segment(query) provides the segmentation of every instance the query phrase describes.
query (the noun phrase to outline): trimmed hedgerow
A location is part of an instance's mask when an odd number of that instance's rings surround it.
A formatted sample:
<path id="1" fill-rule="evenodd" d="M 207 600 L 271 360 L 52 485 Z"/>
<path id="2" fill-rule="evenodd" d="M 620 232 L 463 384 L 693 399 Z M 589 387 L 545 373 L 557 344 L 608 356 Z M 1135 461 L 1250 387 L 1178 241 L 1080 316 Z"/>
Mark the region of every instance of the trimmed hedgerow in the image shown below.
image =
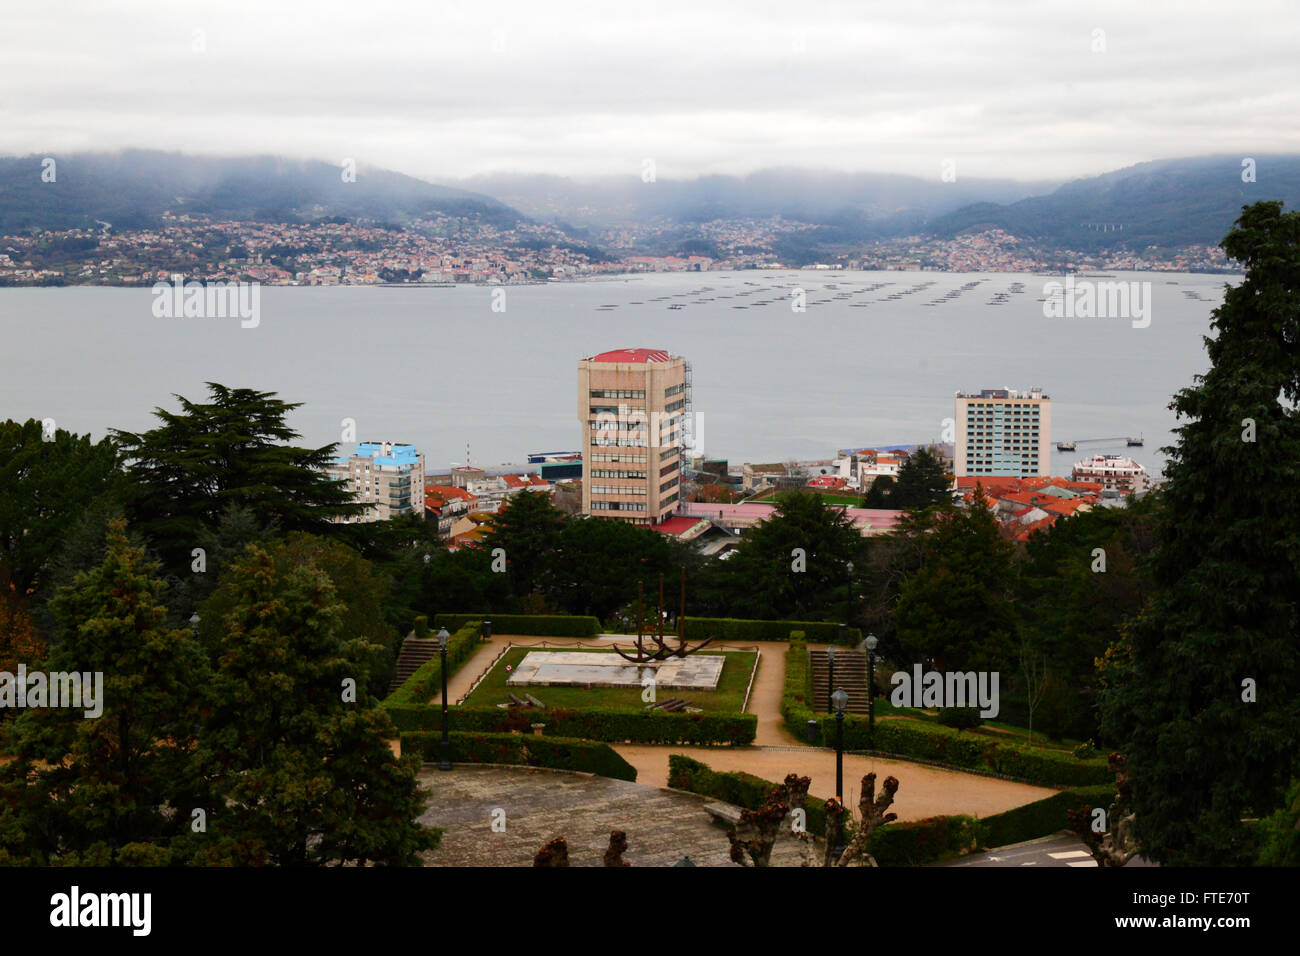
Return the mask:
<path id="1" fill-rule="evenodd" d="M 980 819 L 981 845 L 989 847 L 1003 846 L 1043 837 L 1067 828 L 1069 810 L 1108 807 L 1115 800 L 1115 787 L 1113 783 L 1065 790 L 1044 799 L 991 816 Z"/>
<path id="2" fill-rule="evenodd" d="M 480 612 L 469 614 L 463 613 L 459 614 L 443 613 L 435 616 L 435 624 L 440 627 L 457 628 L 469 622 L 491 621 L 493 634 L 510 634 L 538 636 L 592 637 L 601 634 L 600 621 L 595 616 L 495 614 Z"/>
<path id="3" fill-rule="evenodd" d="M 960 730 L 979 727 L 983 721 L 978 707 L 944 707 L 939 710 L 938 721 L 941 725 Z"/>
<path id="4" fill-rule="evenodd" d="M 721 618 L 700 618 L 687 616 L 684 625 L 684 635 L 689 640 L 698 640 L 711 637 L 719 641 L 734 642 L 769 641 L 786 641 L 791 639 L 791 632 L 795 630 L 803 631 L 806 639 L 815 643 L 841 643 L 838 624 L 830 622 L 773 621 Z M 859 628 L 846 628 L 846 635 L 842 643 L 853 645 L 863 639 Z"/>
<path id="5" fill-rule="evenodd" d="M 916 821 L 895 822 L 878 828 L 868 843 L 868 851 L 880 866 L 913 866 L 927 864 L 973 851 L 980 846 L 979 820 L 965 815 L 931 817 Z"/>
<path id="6" fill-rule="evenodd" d="M 1088 786 L 1108 782 L 1112 776 L 1104 759 L 1081 760 L 1070 754 L 1001 742 L 989 736 L 960 731 L 934 723 L 901 719 L 877 720 L 873 736 L 868 718 L 848 714 L 844 720 L 844 745 L 846 750 L 868 750 L 938 763 L 952 768 L 990 772 L 1035 785 L 1054 787 Z M 835 717 L 815 714 L 808 703 L 808 672 L 806 647 L 793 641 L 786 651 L 786 672 L 781 709 L 788 731 L 804 740 L 808 721 L 815 720 L 819 727 L 818 743 L 831 747 L 835 739 Z"/>
<path id="7" fill-rule="evenodd" d="M 422 665 L 398 688 L 383 701 L 382 705 L 391 712 L 400 731 L 401 725 L 397 721 L 396 711 L 412 708 L 427 709 L 428 702 L 441 692 L 441 654 L 436 654 Z M 447 651 L 448 679 L 475 653 L 480 643 L 478 620 L 462 625 L 450 638 Z"/>
<path id="8" fill-rule="evenodd" d="M 708 796 L 744 808 L 754 810 L 762 806 L 776 784 L 745 772 L 716 772 L 701 762 L 685 756 L 675 754 L 669 756 L 668 787 Z M 806 821 L 808 831 L 819 835 L 825 832 L 825 801 L 807 795 L 805 799 Z"/>
<path id="9" fill-rule="evenodd" d="M 756 734 L 757 716 L 750 714 L 697 714 L 656 711 L 635 712 L 599 709 L 582 710 L 481 707 L 461 707 L 449 708 L 449 725 L 453 730 L 465 732 L 496 733 L 513 731 L 528 732 L 533 722 L 545 723 L 545 734 L 566 738 L 616 742 L 691 745 L 744 745 L 752 743 Z M 395 724 L 402 732 L 438 730 L 440 726 L 441 709 L 427 706 L 390 712 Z"/>
<path id="10" fill-rule="evenodd" d="M 1104 759 L 1081 761 L 1070 754 L 1001 742 L 989 736 L 960 731 L 933 723 L 903 719 L 877 720 L 873 736 L 867 719 L 853 715 L 844 719 L 844 747 L 849 750 L 872 750 L 902 757 L 912 757 L 935 762 L 959 769 L 970 769 L 994 773 L 1039 786 L 1064 787 L 1098 784 L 1112 778 Z M 835 717 L 824 715 L 818 718 L 823 742 L 834 741 Z"/>
<path id="11" fill-rule="evenodd" d="M 636 781 L 636 769 L 605 743 L 510 734 L 450 733 L 449 738 L 452 761 L 462 763 L 493 763 L 522 765 L 585 772 L 617 779 Z M 438 761 L 441 754 L 441 735 L 436 733 L 406 733 L 401 736 L 402 753 L 419 753 L 424 761 Z"/>
<path id="12" fill-rule="evenodd" d="M 790 634 L 790 643 L 785 653 L 785 680 L 781 704 L 781 712 L 790 730 L 802 739 L 803 727 L 794 725 L 799 722 L 803 724 L 814 716 L 809 703 L 811 688 L 806 645 L 802 639 L 802 632 L 795 631 Z M 801 715 L 802 721 L 797 720 Z"/>
<path id="13" fill-rule="evenodd" d="M 1069 810 L 1108 806 L 1114 799 L 1114 784 L 1071 789 L 1006 812 L 980 819 L 965 815 L 939 816 L 916 821 L 896 822 L 880 827 L 872 836 L 867 849 L 880 866 L 919 866 L 984 848 L 1008 845 L 1047 836 L 1067 828 Z M 669 786 L 708 796 L 748 809 L 758 809 L 776 784 L 743 772 L 717 773 L 703 763 L 681 755 L 669 755 Z M 820 836 L 825 830 L 824 802 L 808 796 L 806 803 L 809 831 Z"/>

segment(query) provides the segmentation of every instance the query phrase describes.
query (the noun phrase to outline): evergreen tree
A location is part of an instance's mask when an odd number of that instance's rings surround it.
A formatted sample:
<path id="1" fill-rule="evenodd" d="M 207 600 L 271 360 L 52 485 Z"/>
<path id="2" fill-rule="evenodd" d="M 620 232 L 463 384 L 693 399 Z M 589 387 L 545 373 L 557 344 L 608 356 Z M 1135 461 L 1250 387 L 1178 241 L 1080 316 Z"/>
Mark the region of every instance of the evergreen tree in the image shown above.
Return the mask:
<path id="1" fill-rule="evenodd" d="M 46 642 L 13 586 L 5 578 L 3 567 L 0 567 L 0 672 L 16 673 L 19 664 L 24 664 L 31 668 L 44 658 L 46 653 Z M 0 722 L 13 717 L 16 712 L 7 708 L 0 711 Z"/>
<path id="2" fill-rule="evenodd" d="M 904 528 L 920 536 L 923 546 L 921 566 L 901 585 L 896 613 L 896 630 L 903 650 L 916 661 L 933 658 L 940 670 L 1012 670 L 1016 668 L 1013 547 L 1003 537 L 982 493 L 965 509 L 946 508 Z"/>
<path id="3" fill-rule="evenodd" d="M 889 491 L 889 507 L 896 509 L 919 509 L 950 502 L 951 478 L 945 473 L 943 460 L 929 448 L 921 448 L 907 458 L 899 468 L 897 480 Z"/>
<path id="4" fill-rule="evenodd" d="M 863 498 L 860 507 L 872 509 L 890 509 L 895 506 L 890 502 L 896 482 L 892 476 L 882 475 L 875 478 Z"/>
<path id="5" fill-rule="evenodd" d="M 548 577 L 548 588 L 568 613 L 595 615 L 602 620 L 615 611 L 635 601 L 638 581 L 644 582 L 646 598 L 652 608 L 656 600 L 659 575 L 665 574 L 665 604 L 676 609 L 680 589 L 679 568 L 687 558 L 668 536 L 646 528 L 608 518 L 589 518 L 569 522 L 561 532 L 558 550 L 553 559 Z"/>
<path id="6" fill-rule="evenodd" d="M 1242 817 L 1265 817 L 1281 804 L 1300 749 L 1300 656 L 1296 652 L 1300 571 L 1300 504 L 1294 494 L 1300 445 L 1300 212 L 1283 213 L 1281 203 L 1265 202 L 1248 207 L 1220 246 L 1246 269 L 1243 283 L 1226 287 L 1224 303 L 1212 315 L 1213 337 L 1206 339 L 1210 370 L 1175 395 L 1171 406 L 1182 420 L 1165 469 L 1161 531 L 1151 564 L 1155 596 L 1127 628 L 1124 645 L 1116 650 L 1103 708 L 1103 729 L 1128 757 L 1137 838 L 1147 858 L 1173 865 L 1236 865 L 1254 859 L 1254 841 Z"/>
<path id="7" fill-rule="evenodd" d="M 418 862 L 417 852 L 434 846 L 436 835 L 415 822 L 423 808 L 415 778 L 419 759 L 394 757 L 387 740 L 397 735 L 388 717 L 368 691 L 369 644 L 349 631 L 348 610 L 325 568 L 335 556 L 308 539 L 300 538 L 266 548 L 254 545 L 224 575 L 203 611 L 203 638 L 214 650 L 216 663 L 200 735 L 199 765 L 213 792 L 221 796 L 210 813 L 209 838 L 188 841 L 194 862 L 299 866 L 351 862 L 403 865 Z"/>
<path id="8" fill-rule="evenodd" d="M 118 493 L 120 476 L 116 449 L 108 438 L 93 444 L 88 436 L 79 436 L 57 428 L 47 441 L 40 421 L 32 419 L 20 424 L 9 419 L 0 424 L 0 564 L 8 565 L 10 581 L 20 595 L 26 595 L 46 574 L 64 538 L 86 508 Z"/>
<path id="9" fill-rule="evenodd" d="M 328 478 L 322 469 L 334 458 L 335 444 L 308 450 L 287 443 L 300 436 L 284 422 L 287 415 L 302 404 L 280 401 L 275 394 L 208 383 L 210 402 L 198 403 L 176 395 L 182 411 L 154 410 L 162 426 L 141 434 L 112 430 L 127 465 L 130 480 L 126 511 L 134 527 L 143 533 L 174 573 L 188 573 L 191 552 L 205 532 L 216 528 L 229 505 L 250 510 L 259 526 L 320 533 L 330 529 L 332 518 L 357 514 L 360 510 L 343 483 Z"/>
<path id="10" fill-rule="evenodd" d="M 1152 493 L 1121 508 L 1095 508 L 1058 519 L 1051 527 L 1030 536 L 1019 564 L 1017 609 L 1022 639 L 1045 658 L 1052 675 L 1043 712 L 1048 721 L 1038 723 L 1046 732 L 1057 703 L 1064 716 L 1074 713 L 1078 721 L 1068 721 L 1061 729 L 1084 740 L 1097 733 L 1094 714 L 1097 704 L 1096 661 L 1119 636 L 1124 621 L 1139 611 L 1152 592 L 1145 562 L 1154 546 L 1157 527 L 1154 506 L 1159 494 Z M 1052 699 L 1059 688 L 1061 700 Z"/>
<path id="11" fill-rule="evenodd" d="M 713 613 L 739 617 L 769 619 L 846 620 L 851 590 L 850 564 L 862 561 L 866 552 L 863 538 L 841 508 L 827 505 L 819 494 L 795 489 L 776 496 L 777 512 L 748 531 L 730 558 L 707 565 L 701 576 L 700 599 Z"/>
<path id="12" fill-rule="evenodd" d="M 102 676 L 98 715 L 83 708 L 29 706 L 14 723 L 10 744 L 15 760 L 0 769 L 0 857 L 39 864 L 160 864 L 170 862 L 172 842 L 190 825 L 190 808 L 206 804 L 189 766 L 199 709 L 196 701 L 205 676 L 205 662 L 189 630 L 165 627 L 166 612 L 156 563 L 128 541 L 121 520 L 111 526 L 103 565 L 80 576 L 51 602 L 59 630 L 47 662 L 48 671 Z"/>
<path id="13" fill-rule="evenodd" d="M 525 491 L 514 494 L 492 520 L 490 529 L 483 539 L 483 546 L 490 553 L 499 548 L 504 550 L 507 573 L 514 594 L 518 599 L 532 593 L 543 584 L 545 571 L 558 547 L 561 533 L 567 517 L 552 505 L 550 495 Z"/>

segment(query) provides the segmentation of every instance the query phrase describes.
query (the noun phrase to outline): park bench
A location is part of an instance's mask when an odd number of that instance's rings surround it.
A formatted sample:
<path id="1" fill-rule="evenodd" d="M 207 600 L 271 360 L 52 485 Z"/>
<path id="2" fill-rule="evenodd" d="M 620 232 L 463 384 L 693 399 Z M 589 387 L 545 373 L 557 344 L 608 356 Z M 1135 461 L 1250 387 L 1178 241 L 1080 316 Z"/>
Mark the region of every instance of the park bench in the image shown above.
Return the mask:
<path id="1" fill-rule="evenodd" d="M 702 808 L 715 819 L 730 826 L 736 826 L 741 820 L 741 809 L 726 803 L 715 802 L 706 804 Z"/>

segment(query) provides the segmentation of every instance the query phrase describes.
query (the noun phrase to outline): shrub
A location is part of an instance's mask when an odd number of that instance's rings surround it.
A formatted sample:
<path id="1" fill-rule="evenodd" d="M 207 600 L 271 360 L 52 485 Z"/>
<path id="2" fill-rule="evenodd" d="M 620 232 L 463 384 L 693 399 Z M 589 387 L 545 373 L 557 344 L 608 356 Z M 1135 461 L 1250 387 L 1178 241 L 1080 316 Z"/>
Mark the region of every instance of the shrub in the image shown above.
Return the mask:
<path id="1" fill-rule="evenodd" d="M 1115 796 L 1114 783 L 1066 790 L 1038 801 L 981 819 L 978 824 L 981 845 L 988 847 L 1003 846 L 1043 837 L 1067 828 L 1069 810 L 1090 810 L 1095 807 L 1109 807 Z"/>
<path id="2" fill-rule="evenodd" d="M 601 631 L 599 619 L 592 616 L 559 615 L 493 614 L 486 612 L 469 614 L 437 614 L 434 622 L 439 626 L 455 629 L 469 622 L 491 621 L 493 634 L 514 634 L 536 636 L 590 637 L 599 635 Z"/>
<path id="3" fill-rule="evenodd" d="M 874 833 L 868 844 L 868 851 L 880 866 L 918 866 L 970 852 L 978 848 L 980 833 L 977 820 L 971 816 L 956 815 L 932 817 L 917 821 L 897 822 L 883 826 Z"/>
<path id="4" fill-rule="evenodd" d="M 744 772 L 716 772 L 703 763 L 682 755 L 669 755 L 669 787 L 707 796 L 747 809 L 756 810 L 763 806 L 776 784 Z M 807 829 L 818 836 L 825 831 L 824 801 L 810 796 L 805 799 Z"/>
<path id="5" fill-rule="evenodd" d="M 589 709 L 584 710 L 477 707 L 449 708 L 449 724 L 453 730 L 464 732 L 497 733 L 512 731 L 528 732 L 533 722 L 546 723 L 546 733 L 557 737 L 602 741 L 683 745 L 745 745 L 753 742 L 756 734 L 757 716 L 750 714 L 701 714 Z M 390 715 L 400 732 L 433 731 L 440 729 L 441 711 L 438 707 L 422 706 L 390 710 Z"/>
<path id="6" fill-rule="evenodd" d="M 452 762 L 466 763 L 499 763 L 578 771 L 635 782 L 637 770 L 605 743 L 509 734 L 452 733 L 449 737 Z M 441 754 L 441 735 L 436 733 L 406 733 L 401 736 L 402 753 L 419 753 L 424 761 L 439 761 Z"/>
<path id="7" fill-rule="evenodd" d="M 1069 789 L 1043 799 L 981 820 L 963 815 L 933 817 L 918 821 L 896 822 L 880 827 L 869 841 L 868 850 L 880 866 L 916 866 L 969 852 L 980 847 L 1002 846 L 1047 836 L 1067 828 L 1069 810 L 1108 807 L 1114 798 L 1114 784 Z M 719 773 L 700 762 L 681 755 L 669 755 L 669 786 L 708 796 L 749 809 L 759 808 L 776 784 L 745 773 Z M 825 830 L 824 802 L 811 797 L 807 798 L 808 829 L 819 836 Z"/>
<path id="8" fill-rule="evenodd" d="M 980 726 L 983 721 L 978 707 L 946 707 L 940 709 L 938 715 L 938 722 L 942 725 L 956 729 L 970 729 Z"/>
<path id="9" fill-rule="evenodd" d="M 838 623 L 828 622 L 768 621 L 724 618 L 699 618 L 687 616 L 684 623 L 684 636 L 693 641 L 711 637 L 721 642 L 787 641 L 792 639 L 792 631 L 802 632 L 804 639 L 817 643 L 842 643 L 854 645 L 861 641 L 862 636 L 859 628 L 846 628 L 846 638 L 841 642 Z"/>
<path id="10" fill-rule="evenodd" d="M 396 709 L 414 707 L 427 708 L 428 702 L 441 692 L 441 654 L 436 654 L 419 667 L 403 684 L 383 701 L 381 705 L 393 712 L 396 724 Z M 475 620 L 465 624 L 451 636 L 447 650 L 448 678 L 473 655 L 480 643 L 479 622 Z"/>
<path id="11" fill-rule="evenodd" d="M 933 723 L 903 719 L 877 720 L 873 737 L 867 718 L 849 714 L 844 721 L 844 745 L 847 750 L 869 750 L 934 762 L 955 768 L 991 772 L 1036 785 L 1054 787 L 1088 786 L 1110 781 L 1112 777 L 1104 759 L 1078 759 L 1068 754 L 1001 742 L 987 736 L 967 733 Z M 816 720 L 819 725 L 819 741 L 826 746 L 835 739 L 834 717 L 814 714 L 806 702 L 807 673 L 806 659 L 801 650 L 792 645 L 787 652 L 787 670 L 781 710 L 789 731 L 802 739 L 806 732 L 807 720 Z"/>

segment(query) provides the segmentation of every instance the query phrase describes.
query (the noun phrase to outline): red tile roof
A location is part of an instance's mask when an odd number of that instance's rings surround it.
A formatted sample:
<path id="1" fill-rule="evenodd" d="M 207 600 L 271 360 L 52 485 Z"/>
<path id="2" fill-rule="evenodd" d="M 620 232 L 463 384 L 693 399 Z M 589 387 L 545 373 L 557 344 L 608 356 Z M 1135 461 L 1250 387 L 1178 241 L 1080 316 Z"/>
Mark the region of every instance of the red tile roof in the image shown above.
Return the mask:
<path id="1" fill-rule="evenodd" d="M 607 351 L 591 357 L 589 361 L 604 363 L 635 364 L 657 363 L 670 361 L 671 357 L 667 351 L 642 348 L 627 348 Z"/>
<path id="2" fill-rule="evenodd" d="M 658 524 L 651 526 L 652 530 L 675 536 L 683 534 L 690 530 L 700 523 L 701 519 L 697 517 L 681 516 L 673 516 Z"/>
<path id="3" fill-rule="evenodd" d="M 477 496 L 474 495 L 461 488 L 449 486 L 431 485 L 426 484 L 425 488 L 426 498 L 431 495 L 438 497 L 444 500 L 451 498 L 457 498 L 468 501 L 476 500 Z"/>

